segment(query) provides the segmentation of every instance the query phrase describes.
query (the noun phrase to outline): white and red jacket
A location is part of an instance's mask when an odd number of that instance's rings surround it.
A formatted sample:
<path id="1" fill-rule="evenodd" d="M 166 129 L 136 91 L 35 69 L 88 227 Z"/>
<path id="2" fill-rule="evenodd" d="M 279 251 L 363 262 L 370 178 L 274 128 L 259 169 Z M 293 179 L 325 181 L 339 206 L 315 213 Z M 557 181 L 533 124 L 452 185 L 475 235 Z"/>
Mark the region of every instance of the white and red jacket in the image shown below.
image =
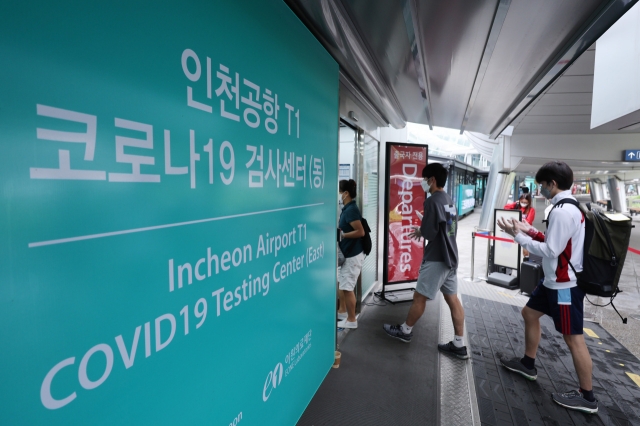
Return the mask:
<path id="1" fill-rule="evenodd" d="M 585 219 L 582 213 L 576 206 L 566 203 L 553 209 L 549 216 L 549 220 L 546 235 L 534 229 L 527 234 L 519 233 L 514 240 L 531 253 L 542 257 L 542 267 L 545 275 L 544 282 L 545 287 L 552 289 L 564 289 L 576 286 L 576 276 L 567 261 L 567 256 L 577 272 L 582 272 L 583 248 L 585 233 Z M 555 205 L 560 199 L 568 198 L 575 199 L 568 190 L 557 194 L 550 202 Z"/>

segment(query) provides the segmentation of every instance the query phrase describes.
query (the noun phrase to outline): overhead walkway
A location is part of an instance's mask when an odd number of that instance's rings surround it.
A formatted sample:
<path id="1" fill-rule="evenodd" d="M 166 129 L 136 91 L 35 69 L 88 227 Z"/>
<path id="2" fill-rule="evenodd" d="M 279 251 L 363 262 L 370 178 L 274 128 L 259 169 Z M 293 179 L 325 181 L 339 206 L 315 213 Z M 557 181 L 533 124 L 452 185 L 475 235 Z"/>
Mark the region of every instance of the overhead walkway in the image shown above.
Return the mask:
<path id="1" fill-rule="evenodd" d="M 499 357 L 521 356 L 524 344 L 524 324 L 519 312 L 529 299 L 518 292 L 468 280 L 470 270 L 471 232 L 480 219 L 477 212 L 459 222 L 458 241 L 460 251 L 459 290 L 466 314 L 465 338 L 472 359 L 465 362 L 438 353 L 436 343 L 451 340 L 453 333 L 448 308 L 441 297 L 428 303 L 425 314 L 415 327 L 413 340 L 409 345 L 389 338 L 382 329 L 382 324 L 403 322 L 409 307 L 408 303 L 393 305 L 370 300 L 360 317 L 358 330 L 340 333 L 339 350 L 343 353 L 340 368 L 331 370 L 300 420 L 298 425 L 518 425 L 640 425 L 640 360 L 619 342 L 613 334 L 597 323 L 585 322 L 585 336 L 593 361 L 594 389 L 599 400 L 599 412 L 594 416 L 564 409 L 551 401 L 551 393 L 577 387 L 577 379 L 570 354 L 561 336 L 556 331 L 550 318 L 542 318 L 542 337 L 537 359 L 538 379 L 535 383 L 511 374 L 499 365 Z M 484 274 L 485 243 L 476 242 L 476 276 Z M 543 219 L 544 199 L 536 202 L 538 223 Z M 630 319 L 627 327 L 635 331 L 640 323 Z"/>

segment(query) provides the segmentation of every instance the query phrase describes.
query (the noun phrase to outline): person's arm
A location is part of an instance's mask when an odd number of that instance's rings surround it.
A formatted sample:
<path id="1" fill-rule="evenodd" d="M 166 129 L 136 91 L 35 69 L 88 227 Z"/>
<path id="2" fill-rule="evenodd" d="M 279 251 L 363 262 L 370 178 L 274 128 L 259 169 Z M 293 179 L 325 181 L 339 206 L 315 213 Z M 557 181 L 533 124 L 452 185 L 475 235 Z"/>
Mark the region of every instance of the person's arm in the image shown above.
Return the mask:
<path id="1" fill-rule="evenodd" d="M 422 237 L 429 241 L 433 240 L 437 235 L 439 231 L 441 221 L 439 217 L 437 205 L 433 202 L 425 203 L 425 213 L 423 219 L 421 223 L 420 230 Z"/>
<path id="2" fill-rule="evenodd" d="M 529 209 L 529 212 L 525 218 L 526 221 L 532 226 L 535 219 L 535 210 L 533 207 Z"/>
<path id="3" fill-rule="evenodd" d="M 342 234 L 343 238 L 354 238 L 352 239 L 364 237 L 365 233 L 362 223 L 360 220 L 356 220 L 349 223 L 350 225 L 354 230 L 349 232 L 345 233 Z"/>
<path id="4" fill-rule="evenodd" d="M 504 209 L 511 210 L 517 209 L 516 208 L 517 202 L 512 202 L 514 203 L 509 203 L 504 206 Z"/>
<path id="5" fill-rule="evenodd" d="M 558 258 L 565 249 L 575 227 L 571 214 L 561 209 L 555 209 L 553 213 L 549 215 L 549 225 L 544 241 L 540 241 L 539 231 L 533 239 L 529 234 L 518 233 L 515 237 L 515 241 L 534 255 L 550 258 Z"/>
<path id="6" fill-rule="evenodd" d="M 532 227 L 531 227 L 527 235 L 531 237 L 534 241 L 543 242 L 545 241 L 545 234 Z"/>

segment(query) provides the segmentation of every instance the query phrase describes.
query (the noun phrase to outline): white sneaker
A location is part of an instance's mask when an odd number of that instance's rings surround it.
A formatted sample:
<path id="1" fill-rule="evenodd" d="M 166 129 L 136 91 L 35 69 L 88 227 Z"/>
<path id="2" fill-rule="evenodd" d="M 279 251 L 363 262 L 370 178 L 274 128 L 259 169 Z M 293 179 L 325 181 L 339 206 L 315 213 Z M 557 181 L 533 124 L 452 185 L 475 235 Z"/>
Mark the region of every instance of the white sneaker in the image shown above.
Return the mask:
<path id="1" fill-rule="evenodd" d="M 338 328 L 351 329 L 357 329 L 357 320 L 353 322 L 350 322 L 345 319 L 343 320 L 338 322 L 337 325 Z"/>
<path id="2" fill-rule="evenodd" d="M 348 313 L 346 312 L 342 313 L 338 312 L 337 315 L 337 319 L 339 320 L 343 320 L 347 319 L 348 315 Z"/>

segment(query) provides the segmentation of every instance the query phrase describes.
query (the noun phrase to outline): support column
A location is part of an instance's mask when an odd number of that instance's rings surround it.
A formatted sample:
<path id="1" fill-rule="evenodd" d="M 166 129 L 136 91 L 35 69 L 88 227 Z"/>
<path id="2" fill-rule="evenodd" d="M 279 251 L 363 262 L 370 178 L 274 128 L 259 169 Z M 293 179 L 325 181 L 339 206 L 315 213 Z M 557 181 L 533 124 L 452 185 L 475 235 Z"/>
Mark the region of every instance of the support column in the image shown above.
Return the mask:
<path id="1" fill-rule="evenodd" d="M 592 203 L 594 203 L 598 200 L 596 192 L 597 192 L 595 188 L 596 184 L 593 180 L 590 180 L 588 183 L 590 191 L 590 198 Z"/>
<path id="2" fill-rule="evenodd" d="M 485 194 L 482 211 L 479 223 L 479 227 L 483 229 L 493 229 L 493 215 L 494 209 L 503 207 L 506 203 L 510 194 L 515 177 L 515 172 L 501 172 L 504 162 L 503 154 L 504 150 L 503 145 L 504 141 L 500 141 L 494 148 Z"/>
<path id="3" fill-rule="evenodd" d="M 619 212 L 626 212 L 628 211 L 627 207 L 625 190 L 624 183 L 615 177 L 610 177 L 607 182 L 609 190 L 610 197 L 614 211 Z"/>
<path id="4" fill-rule="evenodd" d="M 357 183 L 356 202 L 362 213 L 364 207 L 364 193 L 363 195 L 364 187 L 364 131 L 358 127 L 356 130 L 356 136 L 354 146 L 354 170 L 355 168 L 354 179 Z M 361 272 L 357 279 L 356 286 L 354 290 L 356 298 L 356 314 L 360 314 L 362 307 L 362 274 Z"/>
<path id="5" fill-rule="evenodd" d="M 590 193 L 592 202 L 595 203 L 601 200 L 605 200 L 605 197 L 604 192 L 602 186 L 603 184 L 598 180 L 592 180 L 590 183 Z"/>

